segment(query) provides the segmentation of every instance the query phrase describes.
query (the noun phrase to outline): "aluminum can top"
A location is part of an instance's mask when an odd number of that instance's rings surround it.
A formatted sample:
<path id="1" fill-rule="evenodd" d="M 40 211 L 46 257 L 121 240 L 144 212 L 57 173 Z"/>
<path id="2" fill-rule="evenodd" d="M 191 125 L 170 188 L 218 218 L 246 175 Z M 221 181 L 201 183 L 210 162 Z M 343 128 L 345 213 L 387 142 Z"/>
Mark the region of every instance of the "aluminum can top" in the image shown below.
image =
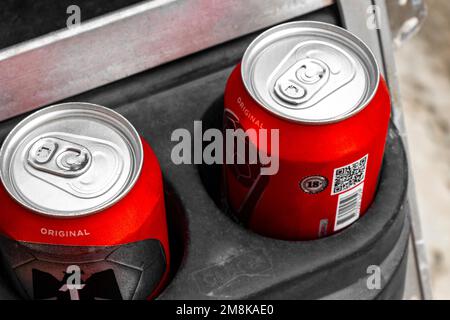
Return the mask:
<path id="1" fill-rule="evenodd" d="M 6 138 L 0 151 L 0 177 L 6 190 L 17 202 L 37 213 L 49 216 L 64 217 L 78 217 L 100 211 L 115 204 L 131 190 L 139 176 L 143 162 L 143 147 L 139 135 L 131 124 L 124 117 L 110 109 L 89 103 L 65 103 L 45 108 L 30 115 L 19 123 Z"/>
<path id="2" fill-rule="evenodd" d="M 377 62 L 371 50 L 359 38 L 342 28 L 326 23 L 304 21 L 283 24 L 275 27 L 263 33 L 252 42 L 244 54 L 241 66 L 242 79 L 247 90 L 254 99 L 267 110 L 283 118 L 297 122 L 313 124 L 320 124 L 338 122 L 353 116 L 369 104 L 378 89 L 380 74 Z"/>

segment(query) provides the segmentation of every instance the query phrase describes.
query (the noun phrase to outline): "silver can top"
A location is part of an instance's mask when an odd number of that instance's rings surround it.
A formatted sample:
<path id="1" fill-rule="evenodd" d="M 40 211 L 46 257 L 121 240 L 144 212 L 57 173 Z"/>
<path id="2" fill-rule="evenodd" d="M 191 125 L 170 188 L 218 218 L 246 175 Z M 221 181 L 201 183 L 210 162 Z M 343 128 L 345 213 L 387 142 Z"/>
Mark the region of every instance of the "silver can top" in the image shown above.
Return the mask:
<path id="1" fill-rule="evenodd" d="M 241 67 L 242 78 L 245 86 L 250 95 L 265 108 L 275 114 L 284 118 L 298 122 L 316 124 L 337 122 L 350 117 L 363 109 L 372 99 L 378 87 L 380 79 L 379 69 L 375 57 L 368 47 L 354 35 L 343 29 L 333 25 L 317 22 L 292 22 L 277 26 L 263 33 L 250 44 L 244 55 Z"/>
<path id="2" fill-rule="evenodd" d="M 24 206 L 38 213 L 51 216 L 68 217 L 87 215 L 105 209 L 123 198 L 133 186 L 139 176 L 143 162 L 143 151 L 141 139 L 133 126 L 123 117 L 110 109 L 89 103 L 65 103 L 43 109 L 26 118 L 17 125 L 6 138 L 0 150 L 0 177 L 6 189 L 13 198 Z"/>

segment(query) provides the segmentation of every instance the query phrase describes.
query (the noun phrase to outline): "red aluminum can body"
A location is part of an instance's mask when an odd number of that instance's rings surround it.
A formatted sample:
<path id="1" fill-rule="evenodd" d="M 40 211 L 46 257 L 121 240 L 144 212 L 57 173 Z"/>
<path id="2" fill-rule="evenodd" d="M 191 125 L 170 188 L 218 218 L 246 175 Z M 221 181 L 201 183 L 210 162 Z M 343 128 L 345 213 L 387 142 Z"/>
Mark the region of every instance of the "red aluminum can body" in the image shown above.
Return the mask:
<path id="1" fill-rule="evenodd" d="M 4 184 L 0 185 L 0 234 L 2 238 L 2 253 L 14 280 L 25 290 L 24 295 L 33 299 L 50 299 L 57 298 L 66 299 L 68 295 L 63 296 L 58 283 L 66 280 L 61 279 L 70 264 L 81 265 L 83 285 L 87 290 L 80 289 L 76 297 L 82 299 L 120 299 L 153 298 L 163 289 L 168 280 L 170 261 L 170 256 L 162 178 L 160 167 L 157 158 L 149 145 L 144 139 L 137 136 L 142 149 L 142 166 L 129 190 L 120 198 L 113 199 L 111 204 L 88 214 L 75 214 L 68 216 L 55 216 L 36 211 L 17 201 L 6 187 L 7 174 L 3 171 L 3 180 Z M 50 107 L 48 114 L 79 108 L 87 113 L 107 110 L 94 105 L 74 103 Z M 57 284 L 53 291 L 49 293 L 42 286 L 52 286 L 43 280 L 47 277 Z M 152 263 L 159 266 L 154 271 L 150 267 Z M 108 116 L 117 117 L 109 109 Z M 100 168 L 106 176 L 107 167 Z M 5 145 L 4 158 L 9 153 Z M 152 285 L 146 287 L 145 280 Z M 39 288 L 39 278 L 43 281 Z M 14 134 L 20 134 L 19 129 Z M 68 204 L 67 209 L 72 209 Z"/>
<path id="2" fill-rule="evenodd" d="M 264 106 L 250 94 L 243 80 L 242 66 L 238 65 L 231 74 L 226 87 L 224 99 L 225 112 L 224 121 L 224 129 L 256 129 L 279 130 L 279 171 L 273 175 L 260 175 L 260 165 L 245 165 L 225 164 L 224 170 L 225 191 L 229 205 L 234 213 L 253 230 L 268 237 L 290 240 L 311 240 L 330 235 L 348 226 L 365 213 L 374 199 L 383 157 L 390 116 L 390 97 L 384 80 L 379 76 L 379 82 L 374 93 L 364 108 L 351 116 L 332 122 L 311 124 L 294 121 L 273 113 Z M 352 202 L 358 208 L 354 209 L 353 216 L 348 216 L 348 210 Z M 249 136 L 249 143 L 259 148 L 257 141 Z M 340 102 L 336 100 L 336 108 Z"/>

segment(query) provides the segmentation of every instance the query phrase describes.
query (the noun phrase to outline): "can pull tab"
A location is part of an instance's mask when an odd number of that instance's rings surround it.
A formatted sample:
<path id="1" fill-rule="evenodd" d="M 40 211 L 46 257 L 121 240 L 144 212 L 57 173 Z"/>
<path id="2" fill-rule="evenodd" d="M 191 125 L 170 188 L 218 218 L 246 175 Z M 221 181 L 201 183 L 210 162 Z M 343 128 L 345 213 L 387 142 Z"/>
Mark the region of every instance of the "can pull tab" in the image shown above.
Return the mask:
<path id="1" fill-rule="evenodd" d="M 298 106 L 310 100 L 327 82 L 330 76 L 330 70 L 326 64 L 317 59 L 306 58 L 297 62 L 292 66 L 283 74 L 279 78 L 275 83 L 274 90 L 277 97 L 294 106 Z"/>
<path id="2" fill-rule="evenodd" d="M 29 165 L 38 170 L 62 177 L 71 178 L 80 176 L 87 171 L 92 161 L 92 157 L 89 151 L 84 147 L 78 144 L 57 138 L 53 137 L 47 137 L 39 139 L 33 143 L 28 152 L 28 156 L 27 160 Z"/>
<path id="3" fill-rule="evenodd" d="M 57 157 L 57 164 L 61 169 L 69 171 L 75 172 L 83 170 L 87 165 L 89 161 L 89 154 L 85 151 L 71 148 L 67 150 Z"/>

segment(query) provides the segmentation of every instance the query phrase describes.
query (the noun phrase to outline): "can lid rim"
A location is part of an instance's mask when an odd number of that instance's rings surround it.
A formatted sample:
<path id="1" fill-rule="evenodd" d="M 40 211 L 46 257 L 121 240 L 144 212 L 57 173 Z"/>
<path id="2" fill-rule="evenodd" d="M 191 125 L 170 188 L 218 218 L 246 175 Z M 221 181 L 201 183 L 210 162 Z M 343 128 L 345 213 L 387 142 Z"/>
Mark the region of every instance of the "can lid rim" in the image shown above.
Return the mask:
<path id="1" fill-rule="evenodd" d="M 19 199 L 12 191 L 9 185 L 5 179 L 5 175 L 3 171 L 3 166 L 0 166 L 0 180 L 8 194 L 19 204 L 23 207 L 41 215 L 59 218 L 71 218 L 87 216 L 100 212 L 112 206 L 121 200 L 129 193 L 136 183 L 141 174 L 144 160 L 144 152 L 142 142 L 139 134 L 133 125 L 123 116 L 117 112 L 109 108 L 96 104 L 84 102 L 67 102 L 63 103 L 52 105 L 39 110 L 29 115 L 16 124 L 13 129 L 9 132 L 0 148 L 0 164 L 3 163 L 6 152 L 6 149 L 15 135 L 21 128 L 21 124 L 24 124 L 47 113 L 52 112 L 67 106 L 81 106 L 93 110 L 98 110 L 120 120 L 135 139 L 137 143 L 138 152 L 141 154 L 136 164 L 136 172 L 125 188 L 120 193 L 116 198 L 104 204 L 88 210 L 81 210 L 72 214 L 48 211 L 42 210 L 28 205 Z"/>
<path id="2" fill-rule="evenodd" d="M 251 97 L 269 112 L 288 121 L 310 125 L 323 125 L 341 122 L 354 116 L 366 108 L 374 98 L 380 85 L 381 77 L 381 73 L 379 64 L 371 48 L 360 38 L 356 35 L 341 27 L 333 24 L 317 21 L 294 21 L 292 22 L 282 23 L 263 32 L 254 39 L 247 48 L 244 54 L 240 68 L 241 78 L 247 91 Z M 376 82 L 370 95 L 366 98 L 364 102 L 352 111 L 337 119 L 323 120 L 314 120 L 298 119 L 291 117 L 289 117 L 267 106 L 265 102 L 260 100 L 245 79 L 245 62 L 249 60 L 249 56 L 253 48 L 263 39 L 268 35 L 275 32 L 280 29 L 283 29 L 291 26 L 309 28 L 318 28 L 338 32 L 342 35 L 346 36 L 349 40 L 354 42 L 366 52 L 373 65 L 375 72 Z"/>

